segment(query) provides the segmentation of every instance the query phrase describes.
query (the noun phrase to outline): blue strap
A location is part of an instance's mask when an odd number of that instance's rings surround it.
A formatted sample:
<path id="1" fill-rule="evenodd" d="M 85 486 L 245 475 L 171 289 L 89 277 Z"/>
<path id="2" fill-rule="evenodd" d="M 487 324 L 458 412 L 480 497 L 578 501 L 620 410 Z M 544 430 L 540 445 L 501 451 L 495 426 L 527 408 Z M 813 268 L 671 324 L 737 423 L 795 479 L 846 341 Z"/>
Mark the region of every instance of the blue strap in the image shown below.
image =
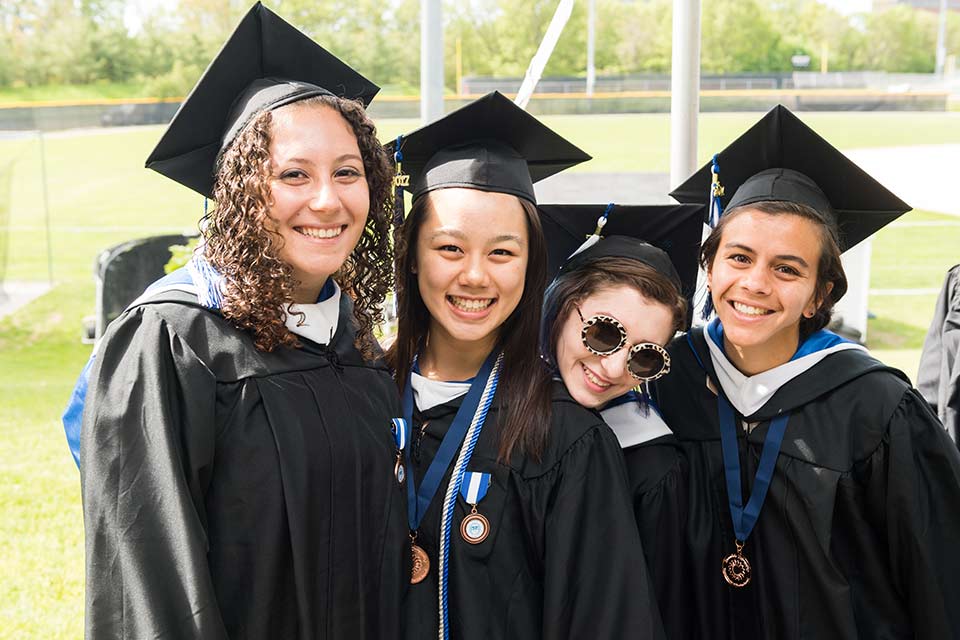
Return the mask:
<path id="1" fill-rule="evenodd" d="M 416 489 L 410 454 L 408 446 L 406 457 L 408 472 L 407 490 L 408 494 L 408 523 L 411 531 L 417 530 L 440 485 L 442 478 L 453 461 L 462 443 L 480 403 L 483 392 L 498 355 L 495 349 L 487 358 L 472 383 L 469 390 L 454 419 L 443 439 L 436 455 L 430 464 L 422 480 L 420 488 Z M 409 443 L 414 403 L 412 386 L 409 379 L 402 394 L 402 408 L 406 428 L 408 432 L 406 439 Z"/>
<path id="2" fill-rule="evenodd" d="M 96 353 L 94 352 L 90 357 L 81 372 L 76 383 L 67 406 L 62 416 L 62 421 L 67 440 L 68 446 L 78 468 L 80 467 L 80 443 L 83 409 L 88 387 L 90 372 L 95 361 Z"/>
<path id="3" fill-rule="evenodd" d="M 737 541 L 744 543 L 752 531 L 761 511 L 775 468 L 789 416 L 785 413 L 772 420 L 765 439 L 751 494 L 745 508 L 743 504 L 740 476 L 739 454 L 737 444 L 736 421 L 732 406 L 721 390 L 718 394 L 718 409 L 720 425 L 722 449 L 729 507 Z"/>

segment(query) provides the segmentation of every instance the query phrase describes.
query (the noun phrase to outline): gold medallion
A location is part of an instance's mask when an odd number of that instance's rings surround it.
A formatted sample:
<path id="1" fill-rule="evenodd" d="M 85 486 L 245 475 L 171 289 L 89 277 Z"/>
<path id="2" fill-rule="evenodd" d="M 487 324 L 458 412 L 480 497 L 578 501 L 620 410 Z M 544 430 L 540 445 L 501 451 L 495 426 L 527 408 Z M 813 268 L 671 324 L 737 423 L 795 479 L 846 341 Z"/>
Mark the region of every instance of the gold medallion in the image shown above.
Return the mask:
<path id="1" fill-rule="evenodd" d="M 406 472 L 405 467 L 402 461 L 401 456 L 398 451 L 398 456 L 395 464 L 394 473 L 398 483 L 402 485 L 404 483 L 405 479 Z"/>
<path id="2" fill-rule="evenodd" d="M 725 557 L 722 562 L 722 574 L 726 582 L 733 587 L 740 588 L 746 586 L 751 581 L 751 566 L 748 560 L 742 553 L 744 543 L 736 540 L 736 552 Z"/>
<path id="3" fill-rule="evenodd" d="M 430 563 L 428 555 L 422 548 L 411 542 L 412 562 L 410 584 L 417 584 L 424 580 L 429 573 Z"/>
<path id="4" fill-rule="evenodd" d="M 476 507 L 474 504 L 472 512 L 463 519 L 460 529 L 461 535 L 465 541 L 471 544 L 478 544 L 484 541 L 488 536 L 490 529 L 490 522 L 481 514 L 477 513 Z"/>

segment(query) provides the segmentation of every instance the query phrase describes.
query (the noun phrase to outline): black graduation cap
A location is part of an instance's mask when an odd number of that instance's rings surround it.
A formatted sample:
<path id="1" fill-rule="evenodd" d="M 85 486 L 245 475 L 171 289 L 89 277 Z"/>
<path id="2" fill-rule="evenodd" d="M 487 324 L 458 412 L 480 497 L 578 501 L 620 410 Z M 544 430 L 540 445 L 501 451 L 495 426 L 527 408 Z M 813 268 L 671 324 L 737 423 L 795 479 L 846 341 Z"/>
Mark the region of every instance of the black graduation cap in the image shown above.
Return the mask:
<path id="1" fill-rule="evenodd" d="M 590 156 L 551 130 L 499 92 L 492 92 L 399 139 L 400 160 L 403 172 L 411 177 L 408 189 L 415 199 L 425 193 L 439 188 L 460 187 L 511 194 L 536 203 L 533 183 L 587 160 Z M 387 144 L 388 151 L 396 154 L 397 141 Z"/>
<path id="2" fill-rule="evenodd" d="M 839 228 L 841 251 L 850 248 L 912 208 L 894 195 L 811 129 L 785 107 L 779 105 L 717 155 L 719 180 L 725 192 L 721 199 L 724 210 L 764 200 L 794 202 L 808 205 L 825 215 L 833 217 Z M 711 162 L 709 162 L 669 195 L 683 203 L 710 203 Z"/>
<path id="3" fill-rule="evenodd" d="M 146 166 L 208 197 L 212 197 L 216 159 L 255 114 L 316 95 L 325 94 L 357 99 L 367 106 L 380 89 L 298 30 L 258 2 L 244 17 L 178 110 L 165 133 L 147 160 Z"/>
<path id="4" fill-rule="evenodd" d="M 699 204 L 658 205 L 538 204 L 548 249 L 548 277 L 552 277 L 590 261 L 606 257 L 620 257 L 640 260 L 673 280 L 686 298 L 691 299 L 696 289 L 699 255 L 703 224 L 704 206 Z M 570 257 L 597 228 L 598 219 L 604 215 L 610 207 L 599 241 L 574 256 Z"/>

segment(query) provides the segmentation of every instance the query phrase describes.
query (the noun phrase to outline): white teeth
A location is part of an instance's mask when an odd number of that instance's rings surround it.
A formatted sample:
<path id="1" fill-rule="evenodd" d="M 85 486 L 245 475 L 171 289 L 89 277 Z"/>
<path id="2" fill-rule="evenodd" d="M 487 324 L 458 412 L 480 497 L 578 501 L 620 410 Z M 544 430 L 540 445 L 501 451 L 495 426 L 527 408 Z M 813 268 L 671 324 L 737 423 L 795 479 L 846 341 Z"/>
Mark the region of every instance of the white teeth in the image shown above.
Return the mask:
<path id="1" fill-rule="evenodd" d="M 319 238 L 333 238 L 339 236 L 343 230 L 343 225 L 326 229 L 310 227 L 299 227 L 297 228 L 299 232 L 310 237 Z"/>
<path id="2" fill-rule="evenodd" d="M 767 310 L 747 305 L 737 302 L 733 302 L 733 307 L 739 312 L 743 314 L 750 315 L 765 315 L 771 312 Z"/>
<path id="3" fill-rule="evenodd" d="M 611 383 L 605 382 L 596 377 L 591 370 L 584 365 L 581 364 L 586 377 L 594 384 L 601 387 L 605 388 L 611 386 Z"/>
<path id="4" fill-rule="evenodd" d="M 494 300 L 492 299 L 468 299 L 452 296 L 448 296 L 448 300 L 459 309 L 469 312 L 475 312 L 483 310 L 490 306 Z"/>

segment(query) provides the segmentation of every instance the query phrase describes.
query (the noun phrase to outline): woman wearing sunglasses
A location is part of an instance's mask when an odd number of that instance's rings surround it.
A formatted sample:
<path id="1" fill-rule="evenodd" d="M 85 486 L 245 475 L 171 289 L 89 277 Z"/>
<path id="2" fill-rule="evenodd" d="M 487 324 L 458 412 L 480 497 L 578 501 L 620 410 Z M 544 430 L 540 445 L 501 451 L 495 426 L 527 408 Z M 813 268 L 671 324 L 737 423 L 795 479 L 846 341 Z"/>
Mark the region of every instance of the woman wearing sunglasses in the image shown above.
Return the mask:
<path id="1" fill-rule="evenodd" d="M 617 439 L 598 417 L 577 404 L 549 378 L 537 354 L 537 338 L 547 255 L 531 182 L 589 158 L 499 94 L 491 94 L 402 139 L 396 148 L 402 169 L 410 171 L 413 204 L 398 245 L 399 334 L 388 356 L 396 369 L 408 431 L 407 484 L 413 567 L 407 600 L 406 639 L 659 638 L 662 632 L 633 516 Z"/>
<path id="2" fill-rule="evenodd" d="M 933 413 L 903 374 L 870 357 L 865 348 L 826 330 L 833 306 L 848 287 L 839 255 L 909 208 L 783 108 L 779 106 L 672 194 L 680 200 L 702 200 L 713 184 L 718 206 L 725 203 L 719 181 L 730 195 L 721 219 L 703 246 L 701 257 L 717 318 L 671 343 L 672 373 L 657 383 L 658 402 L 680 442 L 689 463 L 689 515 L 682 543 L 690 559 L 691 573 L 677 578 L 695 586 L 690 609 L 694 637 L 750 639 L 960 638 L 960 551 L 960 455 Z"/>
<path id="3" fill-rule="evenodd" d="M 686 464 L 672 433 L 650 401 L 646 385 L 670 373 L 670 357 L 664 347 L 675 334 L 687 326 L 687 302 L 681 291 L 692 290 L 696 274 L 696 259 L 703 207 L 690 205 L 656 206 L 540 205 L 553 264 L 560 263 L 595 224 L 610 231 L 600 239 L 596 234 L 564 262 L 545 294 L 541 341 L 542 355 L 574 399 L 586 408 L 596 409 L 618 437 L 626 461 L 637 524 L 667 637 L 685 638 L 688 602 L 681 584 L 674 576 L 685 574 L 684 553 L 675 541 L 681 538 L 686 516 Z M 640 239 L 642 237 L 672 249 L 670 254 Z M 685 274 L 688 286 L 683 286 L 677 267 Z"/>

